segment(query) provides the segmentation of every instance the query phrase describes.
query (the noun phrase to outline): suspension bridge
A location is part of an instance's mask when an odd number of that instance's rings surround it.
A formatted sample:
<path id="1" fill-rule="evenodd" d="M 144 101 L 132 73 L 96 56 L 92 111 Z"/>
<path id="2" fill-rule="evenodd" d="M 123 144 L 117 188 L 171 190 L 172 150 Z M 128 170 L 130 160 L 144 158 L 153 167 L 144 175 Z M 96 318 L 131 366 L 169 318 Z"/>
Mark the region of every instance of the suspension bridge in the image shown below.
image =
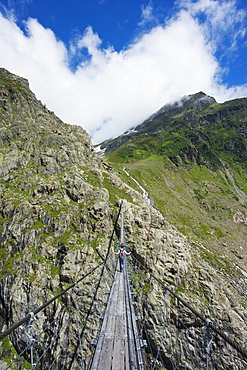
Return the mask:
<path id="1" fill-rule="evenodd" d="M 185 369 L 201 369 L 206 370 L 215 369 L 224 370 L 224 364 L 220 359 L 220 351 L 225 347 L 224 356 L 231 356 L 238 370 L 247 369 L 247 353 L 246 349 L 218 327 L 210 320 L 199 313 L 178 295 L 174 293 L 173 283 L 167 280 L 162 281 L 158 278 L 132 254 L 124 257 L 124 269 L 119 258 L 120 246 L 126 246 L 124 230 L 124 209 L 122 201 L 112 233 L 106 255 L 101 257 L 102 261 L 74 283 L 68 286 L 41 306 L 30 312 L 23 318 L 9 327 L 0 334 L 0 340 L 18 343 L 16 337 L 21 338 L 14 354 L 0 360 L 0 369 L 19 369 L 64 370 L 151 370 L 166 369 L 170 370 Z M 154 315 L 148 304 L 148 296 L 151 291 L 157 302 L 156 311 L 159 343 L 155 343 L 151 333 L 150 317 Z M 179 313 L 181 306 L 190 311 L 193 316 L 200 322 L 196 330 L 187 327 Z M 49 316 L 48 322 L 42 321 L 38 317 L 43 311 L 55 306 L 60 299 L 61 304 L 55 314 Z M 169 332 L 169 316 L 167 312 L 172 310 L 177 336 L 174 340 Z M 117 251 L 112 254 L 112 247 L 115 231 L 120 218 L 120 234 Z M 174 345 L 177 341 L 182 348 L 179 354 Z M 192 338 L 196 346 L 193 350 L 188 342 Z M 173 297 L 173 307 L 169 302 L 168 296 Z M 85 286 L 90 287 L 85 296 Z"/>
<path id="2" fill-rule="evenodd" d="M 129 280 L 127 270 L 124 266 L 125 250 L 123 246 L 125 245 L 124 228 L 124 209 L 122 203 L 121 212 L 120 245 L 123 254 L 122 258 L 119 254 L 118 263 L 114 281 L 109 297 L 107 308 L 104 316 L 104 320 L 98 340 L 91 369 L 94 370 L 117 369 L 137 369 L 144 370 L 143 353 L 142 355 L 141 344 L 137 327 L 135 313 L 129 284 Z"/>

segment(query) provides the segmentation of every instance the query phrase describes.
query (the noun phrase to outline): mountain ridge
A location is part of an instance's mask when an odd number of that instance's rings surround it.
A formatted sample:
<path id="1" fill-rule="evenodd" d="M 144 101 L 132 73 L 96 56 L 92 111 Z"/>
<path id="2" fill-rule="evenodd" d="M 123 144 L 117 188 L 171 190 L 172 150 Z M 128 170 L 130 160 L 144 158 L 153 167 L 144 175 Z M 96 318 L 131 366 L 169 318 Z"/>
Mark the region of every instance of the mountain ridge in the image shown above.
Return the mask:
<path id="1" fill-rule="evenodd" d="M 157 117 L 166 112 L 167 112 L 169 116 L 170 116 L 173 111 L 175 116 L 176 115 L 180 114 L 188 107 L 188 103 L 184 109 L 184 103 L 188 102 L 189 100 L 189 105 L 191 106 L 196 104 L 196 102 L 201 100 L 210 101 L 216 104 L 216 100 L 202 92 L 200 92 L 195 94 L 186 96 L 173 103 L 168 103 L 155 112 L 147 119 L 143 122 L 134 127 L 133 127 L 117 137 L 108 139 L 101 143 L 96 145 L 96 146 L 100 152 L 100 150 L 101 146 L 103 150 L 113 141 L 117 140 L 117 139 L 132 133 L 136 133 L 137 129 L 141 129 L 145 127 L 146 125 Z M 107 148 L 105 155 L 107 152 L 112 150 L 113 149 L 108 150 Z M 192 99 L 189 98 L 192 97 Z"/>
<path id="2" fill-rule="evenodd" d="M 218 253 L 208 250 L 204 245 L 203 235 L 198 235 L 199 240 L 187 238 L 169 221 L 161 199 L 156 194 L 148 192 L 154 204 L 162 212 L 156 212 L 145 200 L 136 182 L 124 171 L 122 163 L 108 163 L 97 156 L 89 137 L 83 128 L 64 123 L 44 106 L 28 88 L 27 82 L 0 68 L 0 278 L 0 331 L 4 330 L 59 292 L 80 277 L 99 265 L 107 252 L 120 202 L 124 198 L 126 242 L 136 259 L 144 263 L 153 274 L 162 281 L 168 278 L 172 283 L 172 289 L 196 309 L 212 320 L 233 338 L 246 343 L 246 304 L 245 249 L 220 245 Z M 207 171 L 206 167 L 195 167 L 189 172 L 168 159 L 157 155 L 146 158 L 141 162 L 132 159 L 126 167 L 145 189 L 164 193 L 169 202 L 169 207 L 174 214 L 173 204 L 177 199 L 191 212 L 197 214 L 198 206 L 202 215 L 211 214 L 211 228 L 205 229 L 206 235 L 225 238 L 219 224 L 213 224 L 216 206 L 220 208 L 222 218 L 227 214 L 232 215 L 231 206 L 238 223 L 244 213 L 246 191 L 240 184 L 241 174 L 233 173 Z M 164 302 L 156 291 L 158 286 L 150 283 L 150 275 L 135 273 L 136 309 L 146 317 L 145 332 L 149 342 L 148 355 L 151 367 L 158 351 L 162 360 L 161 367 L 171 368 L 175 362 L 181 369 L 192 370 L 191 355 L 202 368 L 204 364 L 202 325 L 183 307 L 176 308 L 173 300 L 167 296 L 167 318 L 164 326 L 163 318 Z M 47 323 L 54 323 L 35 342 L 34 355 L 42 357 L 36 369 L 47 369 L 53 364 L 55 370 L 70 366 L 78 343 L 78 334 L 88 310 L 89 297 L 94 296 L 95 276 L 90 275 L 87 284 L 78 284 L 76 293 L 82 303 L 77 313 L 81 324 L 75 319 L 69 321 L 71 315 L 64 308 L 76 299 L 72 291 L 36 316 L 35 327 L 44 328 Z M 84 335 L 81 355 L 73 362 L 73 367 L 89 366 L 93 348 L 90 340 L 97 337 L 104 309 L 104 293 L 110 290 L 109 282 L 104 280 L 94 305 L 95 316 L 90 316 Z M 22 327 L 18 329 L 0 344 L 0 366 L 7 367 L 18 353 L 22 351 L 29 341 Z M 214 353 L 214 361 L 224 368 L 229 366 L 233 369 L 245 370 L 246 361 L 232 352 L 232 348 L 217 337 L 217 344 L 224 348 L 224 356 L 218 349 Z M 206 198 L 210 189 L 212 194 L 221 194 L 226 200 L 223 208 L 213 199 Z M 18 368 L 27 369 L 31 367 L 29 354 L 25 353 Z M 227 221 L 231 227 L 236 227 L 243 238 L 245 225 L 235 223 L 229 217 Z M 118 244 L 117 236 L 113 241 L 112 255 Z M 165 184 L 171 184 L 172 194 L 170 198 Z M 161 331 L 165 326 L 170 334 L 164 337 Z M 178 324 L 177 316 L 190 330 Z M 198 182 L 203 175 L 205 182 L 202 187 Z M 196 232 L 201 233 L 204 225 L 200 224 Z M 116 224 L 115 231 L 119 234 L 120 225 Z M 235 199 L 242 196 L 242 205 Z M 222 257 L 228 250 L 230 258 Z M 145 296 L 144 306 L 139 298 Z M 182 187 L 179 181 L 182 176 L 184 181 Z M 48 351 L 43 352 L 46 345 L 50 346 Z M 188 341 L 190 346 L 189 354 L 187 346 Z M 66 330 L 60 331 L 65 324 Z M 181 193 L 181 186 L 186 194 Z"/>
<path id="3" fill-rule="evenodd" d="M 184 98 L 178 102 L 166 105 L 159 110 L 148 119 L 130 131 L 116 138 L 102 143 L 98 146 L 98 150 L 102 149 L 104 156 L 118 149 L 119 154 L 115 153 L 119 157 L 128 158 L 127 147 L 129 150 L 129 157 L 134 156 L 135 149 L 144 150 L 143 155 L 159 154 L 166 155 L 173 161 L 182 161 L 184 164 L 195 161 L 199 164 L 206 164 L 211 167 L 220 166 L 222 161 L 227 161 L 228 152 L 231 151 L 230 155 L 234 154 L 236 161 L 243 164 L 247 161 L 246 152 L 247 144 L 246 139 L 247 135 L 245 121 L 247 109 L 247 98 L 237 99 L 223 103 L 216 103 L 215 99 L 201 92 Z M 151 138 L 156 136 L 156 142 Z M 121 153 L 121 148 L 124 144 L 125 146 Z M 159 138 L 160 134 L 163 138 Z"/>
<path id="4" fill-rule="evenodd" d="M 202 92 L 184 98 L 178 103 L 166 105 L 136 128 L 135 131 L 115 139 L 106 143 L 104 159 L 119 171 L 124 165 L 129 173 L 147 190 L 155 205 L 172 224 L 188 237 L 203 243 L 212 251 L 219 252 L 231 259 L 235 256 L 244 269 L 246 261 L 241 249 L 245 249 L 244 237 L 247 231 L 245 225 L 247 201 L 246 167 L 247 161 L 247 98 L 237 99 L 220 104 Z"/>

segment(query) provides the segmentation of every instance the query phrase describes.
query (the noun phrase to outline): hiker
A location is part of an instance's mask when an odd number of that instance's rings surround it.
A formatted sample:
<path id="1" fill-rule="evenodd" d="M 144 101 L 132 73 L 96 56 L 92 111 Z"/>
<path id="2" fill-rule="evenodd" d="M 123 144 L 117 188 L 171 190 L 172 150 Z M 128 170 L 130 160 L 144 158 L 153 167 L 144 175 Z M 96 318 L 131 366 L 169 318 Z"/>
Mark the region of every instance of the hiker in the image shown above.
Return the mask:
<path id="1" fill-rule="evenodd" d="M 119 258 L 120 272 L 122 272 L 124 268 L 124 260 L 125 254 L 130 256 L 131 252 L 127 252 L 124 248 L 123 242 L 120 246 L 120 249 L 114 254 L 119 254 Z"/>

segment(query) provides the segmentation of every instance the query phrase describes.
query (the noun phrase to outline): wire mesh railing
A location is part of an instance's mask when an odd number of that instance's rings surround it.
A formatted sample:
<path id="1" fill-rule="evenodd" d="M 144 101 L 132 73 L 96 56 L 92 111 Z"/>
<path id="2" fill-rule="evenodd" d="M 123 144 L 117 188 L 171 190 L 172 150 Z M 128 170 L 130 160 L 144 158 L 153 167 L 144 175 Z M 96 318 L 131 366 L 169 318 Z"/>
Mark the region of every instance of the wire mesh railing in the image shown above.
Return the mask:
<path id="1" fill-rule="evenodd" d="M 235 337 L 218 328 L 211 318 L 206 318 L 197 311 L 187 302 L 174 292 L 176 287 L 167 284 L 159 279 L 133 255 L 128 260 L 129 275 L 132 282 L 136 303 L 136 313 L 139 317 L 139 327 L 141 339 L 146 341 L 147 347 L 146 351 L 149 362 L 149 368 L 153 370 L 157 369 L 178 369 L 209 370 L 214 369 L 221 370 L 226 369 L 229 363 L 234 364 L 232 369 L 243 370 L 247 368 L 247 351 L 235 339 Z M 220 319 L 216 320 L 220 323 Z"/>
<path id="2" fill-rule="evenodd" d="M 19 338 L 18 352 L 13 359 L 5 359 L 6 366 L 1 369 L 44 369 L 48 370 L 63 369 L 87 369 L 87 366 L 90 361 L 94 348 L 94 344 L 91 338 L 97 338 L 106 306 L 107 294 L 110 290 L 113 281 L 116 268 L 116 255 L 110 254 L 106 261 L 93 270 L 82 279 L 66 288 L 67 291 L 56 299 L 46 312 L 46 315 L 40 315 L 33 312 L 29 313 L 30 318 L 9 334 L 11 340 L 14 336 Z"/>
<path id="3" fill-rule="evenodd" d="M 30 311 L 24 318 L 0 334 L 0 339 L 7 338 L 12 343 L 18 343 L 16 355 L 11 359 L 7 357 L 1 369 L 28 369 L 65 370 L 89 369 L 105 311 L 108 294 L 111 289 L 116 269 L 117 256 L 110 252 L 112 245 L 114 232 L 121 211 L 120 207 L 105 257 L 99 254 L 103 262 L 98 264 L 76 282 L 64 288 L 56 295 L 34 311 Z M 243 370 L 247 368 L 247 351 L 235 339 L 218 328 L 211 318 L 206 318 L 174 291 L 176 287 L 168 280 L 158 278 L 132 254 L 128 259 L 129 276 L 132 284 L 132 297 L 136 304 L 136 313 L 139 317 L 138 324 L 140 339 L 147 348 L 147 368 L 151 370 L 165 369 L 204 370 L 225 370 L 227 362 L 235 365 L 231 370 Z M 124 239 L 123 220 L 121 226 L 121 239 Z"/>

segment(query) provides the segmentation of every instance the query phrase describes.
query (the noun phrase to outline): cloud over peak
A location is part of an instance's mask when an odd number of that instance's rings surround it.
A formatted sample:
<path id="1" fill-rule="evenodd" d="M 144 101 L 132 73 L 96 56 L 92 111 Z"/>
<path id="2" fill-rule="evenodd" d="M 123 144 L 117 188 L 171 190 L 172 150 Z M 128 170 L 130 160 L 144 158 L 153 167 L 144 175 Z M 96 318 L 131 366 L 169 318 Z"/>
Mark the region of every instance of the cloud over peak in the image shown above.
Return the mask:
<path id="1" fill-rule="evenodd" d="M 229 49 L 236 48 L 239 39 L 244 36 L 244 25 L 245 13 L 237 9 L 234 1 L 214 0 L 202 0 L 196 1 L 180 0 L 179 9 L 165 24 L 158 24 L 156 19 L 152 28 L 142 32 L 127 48 L 117 52 L 113 46 L 103 49 L 100 37 L 89 25 L 83 33 L 72 40 L 69 47 L 57 39 L 52 30 L 44 28 L 35 18 L 26 21 L 26 34 L 19 28 L 13 18 L 7 18 L 0 14 L 0 31 L 1 65 L 13 72 L 29 79 L 31 88 L 40 99 L 64 121 L 83 126 L 89 132 L 95 143 L 117 135 L 140 123 L 163 105 L 187 94 L 203 91 L 221 101 L 235 97 L 246 96 L 247 85 L 228 88 L 220 82 L 224 71 L 220 63 L 220 52 L 222 39 Z M 154 22 L 153 9 L 150 2 L 142 11 L 140 24 L 143 28 L 149 22 Z M 77 62 L 71 67 L 72 60 Z"/>

